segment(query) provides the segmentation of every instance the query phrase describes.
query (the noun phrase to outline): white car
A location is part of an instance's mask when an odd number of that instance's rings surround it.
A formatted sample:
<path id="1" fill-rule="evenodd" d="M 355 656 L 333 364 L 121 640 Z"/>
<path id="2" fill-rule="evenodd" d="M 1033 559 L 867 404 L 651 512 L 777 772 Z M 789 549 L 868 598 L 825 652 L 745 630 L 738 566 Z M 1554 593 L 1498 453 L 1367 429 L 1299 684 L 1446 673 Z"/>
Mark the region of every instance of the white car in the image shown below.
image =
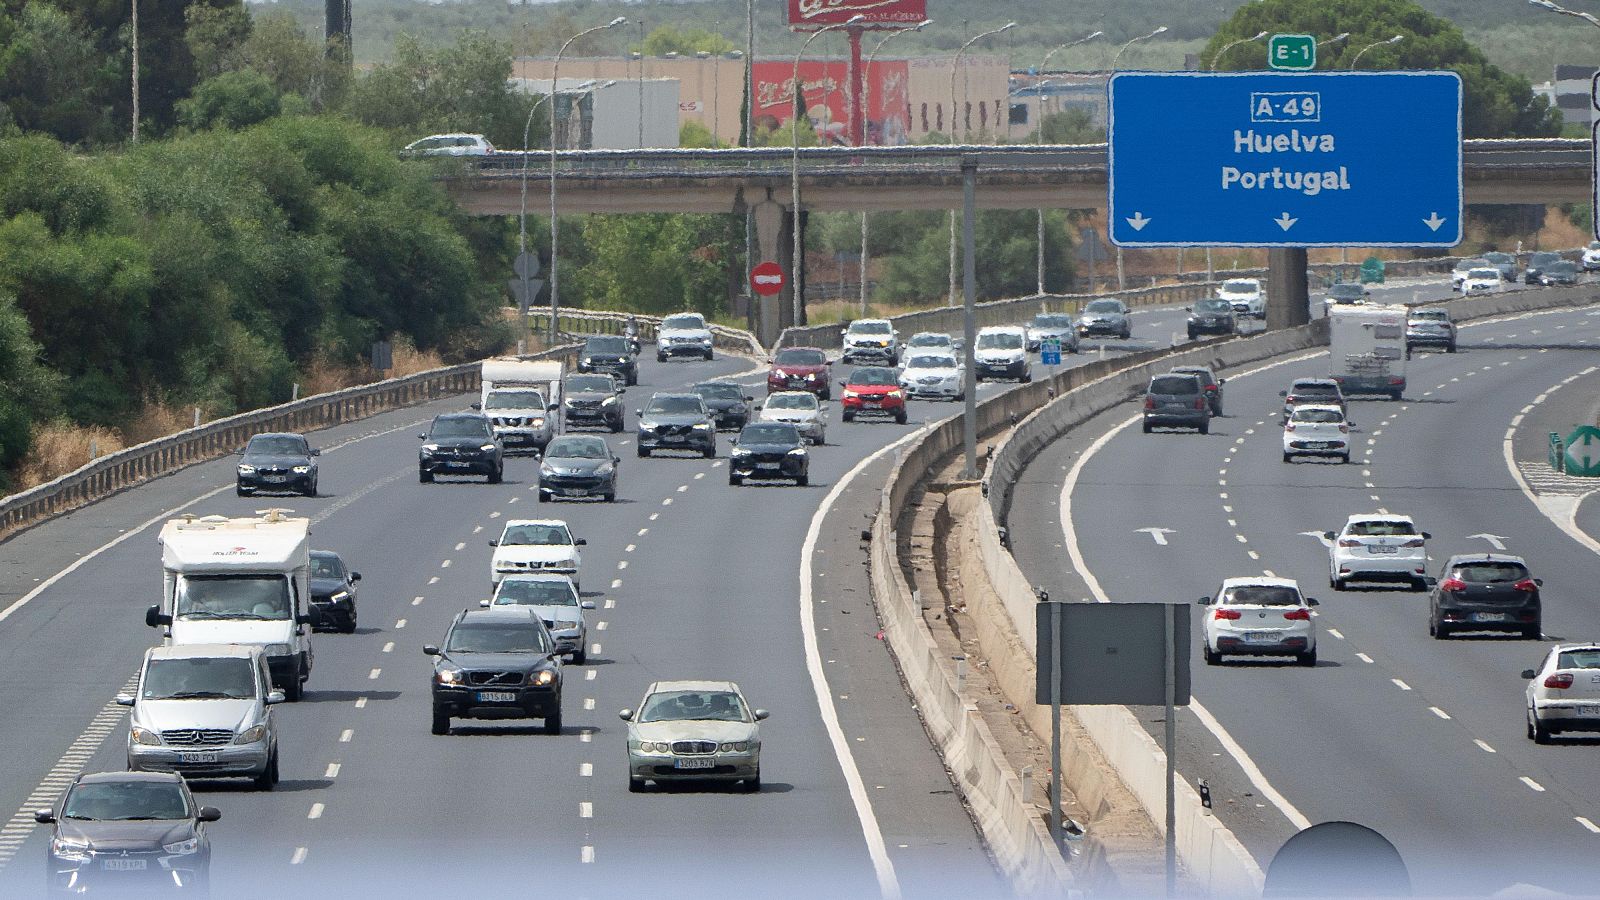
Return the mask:
<path id="1" fill-rule="evenodd" d="M 1252 278 L 1226 279 L 1217 291 L 1218 298 L 1228 301 L 1237 315 L 1246 315 L 1258 319 L 1266 319 L 1266 299 L 1259 280 Z"/>
<path id="2" fill-rule="evenodd" d="M 815 395 L 807 391 L 781 391 L 769 395 L 763 403 L 759 404 L 758 422 L 794 424 L 803 437 L 815 445 L 824 445 L 826 419 L 825 410 Z"/>
<path id="3" fill-rule="evenodd" d="M 959 356 L 962 348 L 962 341 L 944 333 L 936 332 L 917 332 L 903 345 L 906 351 L 922 349 L 942 349 Z"/>
<path id="4" fill-rule="evenodd" d="M 1582 268 L 1586 271 L 1591 271 L 1600 270 L 1600 241 L 1592 241 L 1586 246 L 1582 252 L 1581 263 Z"/>
<path id="5" fill-rule="evenodd" d="M 886 319 L 860 319 L 852 322 L 847 329 L 841 330 L 842 346 L 841 361 L 847 365 L 860 361 L 891 366 L 898 364 L 900 352 L 897 333 L 891 321 Z"/>
<path id="6" fill-rule="evenodd" d="M 409 156 L 432 157 L 446 156 L 453 157 L 480 157 L 489 156 L 497 151 L 494 147 L 482 134 L 450 133 L 429 136 L 408 144 L 403 151 L 403 155 Z"/>
<path id="7" fill-rule="evenodd" d="M 1454 267 L 1451 274 L 1453 292 L 1461 292 L 1468 273 L 1475 269 L 1494 268 L 1493 264 L 1488 259 L 1480 258 L 1468 258 L 1459 260 Z"/>
<path id="8" fill-rule="evenodd" d="M 1341 462 L 1348 463 L 1350 459 L 1349 436 L 1351 424 L 1346 418 L 1343 409 L 1336 405 L 1320 405 L 1306 404 L 1295 406 L 1285 424 L 1282 437 L 1283 461 L 1288 463 L 1298 456 L 1337 456 Z"/>
<path id="9" fill-rule="evenodd" d="M 1460 290 L 1463 294 L 1468 295 L 1491 293 L 1499 290 L 1502 282 L 1499 270 L 1491 267 L 1481 267 L 1468 270 L 1462 282 Z"/>
<path id="10" fill-rule="evenodd" d="M 480 607 L 520 606 L 528 608 L 543 620 L 555 643 L 557 651 L 568 655 L 574 664 L 583 665 L 587 662 L 588 632 L 584 611 L 596 609 L 594 602 L 581 600 L 577 587 L 569 576 L 541 573 L 537 574 L 509 574 L 502 578 L 492 598 L 480 601 Z"/>
<path id="11" fill-rule="evenodd" d="M 960 360 L 951 352 L 937 350 L 912 350 L 907 353 L 904 365 L 899 375 L 899 385 L 909 398 L 934 398 L 960 401 L 965 399 L 965 393 L 963 389 L 964 373 Z"/>
<path id="12" fill-rule="evenodd" d="M 1336 590 L 1344 590 L 1350 581 L 1381 582 L 1404 582 L 1414 590 L 1426 590 L 1427 541 L 1432 535 L 1418 530 L 1409 516 L 1374 513 L 1350 516 L 1341 532 L 1324 532 L 1324 538 L 1329 542 L 1330 564 L 1330 585 Z"/>
<path id="13" fill-rule="evenodd" d="M 1302 666 L 1316 665 L 1316 628 L 1310 608 L 1317 605 L 1317 600 L 1302 596 L 1296 580 L 1272 577 L 1226 578 L 1215 595 L 1201 598 L 1198 604 L 1206 608 L 1202 621 L 1204 660 L 1209 665 L 1220 664 L 1224 655 L 1273 656 L 1292 656 Z"/>
<path id="14" fill-rule="evenodd" d="M 1548 744 L 1553 735 L 1567 731 L 1600 732 L 1600 644 L 1594 643 L 1557 644 L 1550 649 L 1538 669 L 1525 670 L 1520 674 L 1529 680 L 1525 693 L 1528 737 L 1539 744 Z"/>
<path id="15" fill-rule="evenodd" d="M 751 708 L 736 683 L 725 681 L 662 681 L 651 684 L 637 709 L 623 709 L 619 715 L 628 724 L 626 737 L 630 792 L 644 791 L 647 781 L 662 783 L 680 780 L 739 782 L 746 793 L 761 791 L 761 743 L 759 722 L 769 717 L 766 710 Z"/>
<path id="16" fill-rule="evenodd" d="M 508 520 L 500 538 L 489 542 L 495 551 L 491 559 L 491 584 L 497 588 L 504 576 L 522 573 L 541 572 L 570 576 L 575 587 L 579 584 L 581 554 L 578 548 L 587 544 L 584 539 L 575 539 L 565 521 L 554 519 Z"/>
<path id="17" fill-rule="evenodd" d="M 1031 366 L 1026 350 L 1027 330 L 1019 326 L 993 326 L 983 328 L 978 332 L 973 353 L 977 381 L 1004 379 L 1014 379 L 1021 383 L 1031 382 Z"/>
<path id="18" fill-rule="evenodd" d="M 714 359 L 714 337 L 703 316 L 697 313 L 680 313 L 665 317 L 658 326 L 656 357 L 658 362 L 666 362 L 669 358 L 679 356 L 697 356 L 707 360 Z"/>

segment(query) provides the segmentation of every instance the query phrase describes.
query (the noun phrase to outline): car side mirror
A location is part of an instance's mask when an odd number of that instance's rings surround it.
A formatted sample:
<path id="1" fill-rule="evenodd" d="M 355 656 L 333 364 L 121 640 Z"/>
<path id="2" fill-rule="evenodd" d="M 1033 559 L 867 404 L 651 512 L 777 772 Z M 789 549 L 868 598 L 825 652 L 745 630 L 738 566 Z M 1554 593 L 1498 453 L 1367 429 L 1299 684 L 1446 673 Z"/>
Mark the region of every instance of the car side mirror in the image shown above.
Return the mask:
<path id="1" fill-rule="evenodd" d="M 1524 679 L 1532 679 L 1536 677 L 1537 673 L 1534 669 L 1526 669 L 1521 672 L 1520 676 Z"/>
<path id="2" fill-rule="evenodd" d="M 1287 391 L 1279 391 L 1278 396 L 1285 398 L 1289 395 Z"/>
<path id="3" fill-rule="evenodd" d="M 311 616 L 304 614 L 295 616 L 295 621 L 297 625 L 309 625 L 313 624 L 313 620 Z"/>
<path id="4" fill-rule="evenodd" d="M 636 417 L 641 417 L 642 415 L 642 410 L 637 409 L 634 411 Z"/>
<path id="5" fill-rule="evenodd" d="M 620 456 L 612 455 L 612 462 L 615 464 L 620 464 L 621 460 Z"/>
<path id="6" fill-rule="evenodd" d="M 245 452 L 243 448 L 240 448 L 233 451 L 233 455 L 238 456 L 243 456 Z"/>
<path id="7" fill-rule="evenodd" d="M 488 599 L 481 599 L 478 604 L 480 608 L 487 608 L 491 605 L 491 601 Z"/>
<path id="8" fill-rule="evenodd" d="M 1185 312 L 1193 312 L 1193 308 L 1187 306 L 1183 308 Z"/>
<path id="9" fill-rule="evenodd" d="M 1423 580 L 1426 585 L 1430 588 L 1436 587 L 1439 582 L 1437 578 L 1433 576 L 1425 576 Z"/>
<path id="10" fill-rule="evenodd" d="M 322 452 L 320 448 L 312 448 L 310 451 L 310 456 L 315 457 L 320 457 L 321 453 Z"/>
<path id="11" fill-rule="evenodd" d="M 1320 601 L 1315 598 L 1308 597 L 1304 599 L 1307 606 L 1315 607 L 1320 605 Z"/>
<path id="12" fill-rule="evenodd" d="M 470 405 L 470 408 L 476 411 L 481 411 L 483 405 L 479 403 L 474 403 Z"/>
<path id="13" fill-rule="evenodd" d="M 770 714 L 766 709 L 756 709 L 753 714 L 755 719 L 758 721 L 764 720 L 768 718 Z"/>
<path id="14" fill-rule="evenodd" d="M 848 385 L 848 381 L 843 379 L 842 378 L 839 382 L 839 384 L 843 387 L 844 387 Z"/>
<path id="15" fill-rule="evenodd" d="M 581 601 L 579 605 L 581 609 L 588 610 L 593 610 L 597 608 L 594 601 Z"/>
<path id="16" fill-rule="evenodd" d="M 51 809 L 39 809 L 34 811 L 33 816 L 35 822 L 41 824 L 51 824 L 56 821 L 56 817 Z"/>
<path id="17" fill-rule="evenodd" d="M 286 696 L 284 692 L 276 690 L 272 690 L 265 696 L 265 705 L 277 705 L 285 702 Z"/>
<path id="18" fill-rule="evenodd" d="M 434 645 L 424 645 L 422 649 L 424 654 L 430 656 L 436 656 L 440 655 L 440 651 L 438 647 Z"/>
<path id="19" fill-rule="evenodd" d="M 840 332 L 840 336 L 844 338 L 847 334 L 847 330 L 841 330 Z"/>
<path id="20" fill-rule="evenodd" d="M 618 387 L 614 389 L 614 394 L 621 395 L 626 393 L 626 387 Z"/>
<path id="21" fill-rule="evenodd" d="M 1217 383 L 1219 386 L 1225 384 L 1227 380 L 1226 378 L 1218 378 Z"/>
<path id="22" fill-rule="evenodd" d="M 1212 598 L 1209 596 L 1205 596 L 1200 598 L 1196 601 L 1198 605 L 1207 606 L 1212 605 Z"/>
<path id="23" fill-rule="evenodd" d="M 172 624 L 172 616 L 161 612 L 159 606 L 152 605 L 146 611 L 145 621 L 148 627 L 155 627 Z"/>
<path id="24" fill-rule="evenodd" d="M 131 707 L 135 704 L 135 700 L 131 695 L 125 694 L 120 694 L 115 697 L 116 705 L 127 707 Z"/>
<path id="25" fill-rule="evenodd" d="M 745 402 L 753 402 L 755 398 L 751 395 L 747 395 L 743 398 Z"/>
<path id="26" fill-rule="evenodd" d="M 1534 578 L 1534 582 L 1537 587 L 1543 587 L 1543 582 L 1541 578 Z"/>
<path id="27" fill-rule="evenodd" d="M 1425 540 L 1431 540 L 1432 536 L 1430 532 L 1425 531 L 1421 533 L 1421 537 Z"/>
<path id="28" fill-rule="evenodd" d="M 587 540 L 582 538 L 578 538 L 574 540 L 574 546 L 587 546 Z"/>
<path id="29" fill-rule="evenodd" d="M 199 810 L 197 816 L 198 821 L 209 823 L 219 821 L 221 817 L 221 811 L 215 807 L 203 806 Z"/>
<path id="30" fill-rule="evenodd" d="M 486 543 L 492 547 L 498 547 L 499 543 L 498 539 L 491 539 Z"/>
<path id="31" fill-rule="evenodd" d="M 619 718 L 624 721 L 631 721 L 633 717 L 634 711 L 629 708 L 625 708 L 619 711 Z"/>
<path id="32" fill-rule="evenodd" d="M 423 440 L 427 440 L 428 436 L 427 434 L 418 434 L 418 439 Z"/>
<path id="33" fill-rule="evenodd" d="M 551 403 L 546 406 L 547 411 L 555 411 L 559 409 L 560 405 L 556 403 Z"/>

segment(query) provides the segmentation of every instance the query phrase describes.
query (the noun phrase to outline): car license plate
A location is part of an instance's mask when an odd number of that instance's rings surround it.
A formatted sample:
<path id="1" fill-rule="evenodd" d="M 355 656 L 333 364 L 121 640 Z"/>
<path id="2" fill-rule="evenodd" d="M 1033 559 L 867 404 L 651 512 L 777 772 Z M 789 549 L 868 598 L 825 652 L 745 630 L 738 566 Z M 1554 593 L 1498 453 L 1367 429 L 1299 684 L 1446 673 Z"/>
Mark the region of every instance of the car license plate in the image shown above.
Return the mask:
<path id="1" fill-rule="evenodd" d="M 1381 555 L 1388 554 L 1397 554 L 1397 548 L 1392 546 L 1384 545 L 1368 545 L 1369 554 Z"/>
<path id="2" fill-rule="evenodd" d="M 678 769 L 710 769 L 715 767 L 715 759 L 708 757 L 698 757 L 696 758 L 679 758 L 675 760 L 674 767 Z"/>
<path id="3" fill-rule="evenodd" d="M 287 477 L 283 475 L 267 475 L 262 477 L 264 482 L 271 483 L 286 483 Z"/>
<path id="4" fill-rule="evenodd" d="M 516 692 L 499 691 L 481 691 L 476 693 L 478 702 L 515 702 L 517 698 Z"/>
<path id="5" fill-rule="evenodd" d="M 1504 613 L 1480 613 L 1472 613 L 1471 620 L 1475 622 L 1503 622 L 1507 620 L 1507 615 Z"/>
<path id="6" fill-rule="evenodd" d="M 180 763 L 217 763 L 219 758 L 217 752 L 208 752 L 180 751 L 178 755 Z"/>
<path id="7" fill-rule="evenodd" d="M 134 871 L 145 870 L 147 866 L 147 859 L 108 858 L 100 860 L 102 869 L 116 871 Z"/>
<path id="8" fill-rule="evenodd" d="M 1247 632 L 1244 639 L 1248 642 L 1257 643 L 1276 643 L 1279 639 L 1277 634 L 1273 632 Z"/>
<path id="9" fill-rule="evenodd" d="M 583 488 L 569 488 L 567 492 L 570 496 L 579 497 L 583 497 L 588 495 L 589 491 Z"/>
<path id="10" fill-rule="evenodd" d="M 681 443 L 685 441 L 685 437 L 681 435 L 668 435 L 663 438 L 664 443 Z"/>
<path id="11" fill-rule="evenodd" d="M 870 401 L 863 401 L 864 408 L 873 409 L 881 408 L 881 401 Z"/>
<path id="12" fill-rule="evenodd" d="M 776 462 L 758 462 L 756 468 L 764 470 L 776 470 L 780 468 L 780 463 Z"/>
<path id="13" fill-rule="evenodd" d="M 1576 712 L 1579 717 L 1600 717 L 1600 705 L 1589 705 L 1587 706 L 1578 706 Z"/>

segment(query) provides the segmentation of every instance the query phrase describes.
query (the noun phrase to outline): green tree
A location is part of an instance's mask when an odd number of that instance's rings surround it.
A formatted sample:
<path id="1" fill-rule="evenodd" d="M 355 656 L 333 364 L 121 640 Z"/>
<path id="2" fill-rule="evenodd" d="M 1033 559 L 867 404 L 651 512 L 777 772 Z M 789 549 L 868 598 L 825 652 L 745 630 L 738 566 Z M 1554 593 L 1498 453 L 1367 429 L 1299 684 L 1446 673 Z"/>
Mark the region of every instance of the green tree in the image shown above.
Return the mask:
<path id="1" fill-rule="evenodd" d="M 684 27 L 668 24 L 654 28 L 640 45 L 632 48 L 648 56 L 663 56 L 669 53 L 688 55 L 704 52 L 719 55 L 736 49 L 736 45 L 723 35 L 703 28 Z"/>
<path id="2" fill-rule="evenodd" d="M 243 5 L 220 8 L 195 3 L 186 10 L 184 41 L 194 61 L 197 76 L 203 81 L 242 67 L 244 47 L 250 36 L 252 24 L 250 14 Z"/>
<path id="3" fill-rule="evenodd" d="M 507 83 L 511 75 L 511 44 L 471 30 L 459 35 L 454 45 L 439 48 L 407 37 L 398 41 L 393 61 L 376 67 L 352 85 L 345 108 L 350 116 L 361 122 L 398 133 L 419 134 L 454 131 L 481 133 L 499 147 L 520 147 L 528 114 L 536 98 L 515 92 Z M 543 136 L 547 126 L 532 133 Z"/>
<path id="4" fill-rule="evenodd" d="M 315 112 L 339 107 L 349 87 L 350 74 L 343 64 L 328 58 L 320 38 L 316 38 L 289 13 L 274 11 L 255 16 L 248 37 L 237 53 L 238 67 L 252 69 L 267 77 L 281 95 L 296 95 L 308 101 Z"/>
<path id="5" fill-rule="evenodd" d="M 222 73 L 200 84 L 191 97 L 178 103 L 178 122 L 194 130 L 218 127 L 236 130 L 265 121 L 278 115 L 282 105 L 280 96 L 273 83 L 263 75 L 251 69 Z"/>
<path id="6" fill-rule="evenodd" d="M 717 148 L 723 146 L 705 125 L 697 121 L 690 120 L 683 123 L 680 129 L 679 146 L 686 148 Z"/>
<path id="7" fill-rule="evenodd" d="M 590 216 L 582 224 L 586 254 L 573 279 L 573 294 L 585 307 L 636 311 L 657 314 L 694 310 L 711 317 L 726 309 L 730 266 L 738 263 L 742 247 L 742 221 L 735 223 L 735 217 L 674 214 L 651 214 L 623 216 Z"/>
<path id="8" fill-rule="evenodd" d="M 31 444 L 33 424 L 52 415 L 56 407 L 60 379 L 40 362 L 40 347 L 31 336 L 28 320 L 17 307 L 14 298 L 0 293 L 0 493 L 10 488 L 8 471 L 22 459 Z"/>
<path id="9" fill-rule="evenodd" d="M 92 35 L 67 13 L 49 3 L 37 2 L 25 6 L 14 16 L 0 16 L 0 100 L 8 109 L 11 118 L 21 130 L 47 133 L 66 142 L 78 144 L 113 139 L 116 132 L 109 95 L 118 73 L 117 61 L 104 58 Z"/>
<path id="10" fill-rule="evenodd" d="M 1050 144 L 1069 144 L 1098 143 L 1106 140 L 1104 128 L 1093 124 L 1091 115 L 1087 110 L 1080 108 L 1072 108 L 1044 116 L 1039 123 L 1040 133 L 1039 142 Z"/>

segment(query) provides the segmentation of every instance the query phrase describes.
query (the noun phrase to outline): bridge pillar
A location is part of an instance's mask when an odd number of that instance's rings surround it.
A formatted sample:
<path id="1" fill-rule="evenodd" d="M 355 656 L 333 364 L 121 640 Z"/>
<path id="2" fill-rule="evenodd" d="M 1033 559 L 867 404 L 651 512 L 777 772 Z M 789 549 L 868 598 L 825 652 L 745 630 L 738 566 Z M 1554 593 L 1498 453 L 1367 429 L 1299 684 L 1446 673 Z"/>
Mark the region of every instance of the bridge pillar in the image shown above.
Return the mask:
<path id="1" fill-rule="evenodd" d="M 776 261 L 788 275 L 782 293 L 772 296 L 755 296 L 758 303 L 758 323 L 757 336 L 764 345 L 770 347 L 774 345 L 782 329 L 792 317 L 792 291 L 796 288 L 792 255 L 791 218 L 784 206 L 770 198 L 770 190 L 767 198 L 754 203 L 749 207 L 755 224 L 757 262 Z"/>
<path id="2" fill-rule="evenodd" d="M 1305 248 L 1269 248 L 1268 267 L 1267 329 L 1274 330 L 1302 325 L 1309 321 L 1309 292 L 1307 278 L 1307 252 Z"/>

